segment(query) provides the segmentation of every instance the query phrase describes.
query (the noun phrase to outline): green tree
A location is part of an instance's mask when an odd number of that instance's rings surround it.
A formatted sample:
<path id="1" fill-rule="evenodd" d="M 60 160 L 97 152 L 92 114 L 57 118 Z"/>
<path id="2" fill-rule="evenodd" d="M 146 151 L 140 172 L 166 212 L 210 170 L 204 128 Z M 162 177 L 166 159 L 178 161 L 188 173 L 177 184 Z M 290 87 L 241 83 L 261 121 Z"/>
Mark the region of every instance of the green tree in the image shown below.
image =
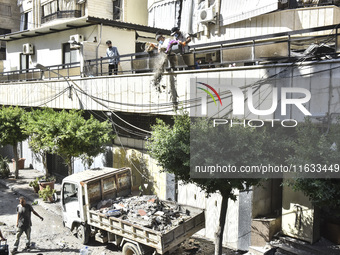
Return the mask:
<path id="1" fill-rule="evenodd" d="M 340 173 L 340 170 L 334 166 L 339 166 L 340 150 L 339 152 L 340 138 L 340 124 L 337 123 L 330 126 L 329 132 L 324 132 L 326 131 L 314 124 L 308 119 L 304 123 L 299 125 L 297 129 L 295 141 L 293 145 L 294 152 L 288 161 L 294 165 L 309 166 L 313 164 L 316 166 L 326 167 L 318 175 L 323 175 L 325 177 L 316 179 L 312 178 L 305 178 L 305 175 L 299 176 L 295 179 L 288 182 L 288 184 L 292 186 L 294 190 L 300 190 L 306 195 L 315 206 L 320 207 L 326 206 L 333 208 L 340 208 L 340 202 L 339 198 L 340 188 L 340 180 L 337 178 L 330 178 L 325 170 L 331 167 L 333 172 Z M 313 173 L 305 173 L 309 175 Z"/>
<path id="2" fill-rule="evenodd" d="M 105 145 L 111 142 L 114 136 L 113 136 L 111 124 L 107 121 L 103 122 L 98 121 L 91 115 L 89 119 L 85 119 L 82 115 L 82 112 L 74 110 L 68 111 L 64 110 L 60 112 L 55 111 L 51 109 L 46 109 L 42 110 L 37 110 L 32 112 L 29 118 L 29 124 L 27 129 L 27 133 L 31 134 L 30 145 L 33 151 L 40 153 L 44 159 L 44 165 L 46 174 L 48 173 L 46 161 L 46 153 L 57 154 L 63 158 L 68 167 L 68 174 L 73 174 L 73 168 L 72 164 L 74 157 L 79 157 L 82 159 L 83 163 L 89 166 L 93 163 L 93 157 L 105 151 Z"/>
<path id="3" fill-rule="evenodd" d="M 69 175 L 73 173 L 73 169 L 72 164 L 74 157 L 80 157 L 89 165 L 94 161 L 91 157 L 95 157 L 100 153 L 105 151 L 105 145 L 111 142 L 114 136 L 112 132 L 112 126 L 108 121 L 102 122 L 98 121 L 92 116 L 87 120 L 82 116 L 82 112 L 74 110 L 68 112 L 64 110 L 57 113 L 54 122 L 54 146 L 52 149 L 52 153 L 59 155 L 63 158 L 68 167 L 68 173 Z"/>
<path id="4" fill-rule="evenodd" d="M 214 128 L 206 121 L 199 121 L 193 125 L 188 114 L 174 115 L 174 124 L 172 127 L 159 120 L 152 128 L 153 130 L 152 135 L 148 143 L 148 148 L 151 156 L 155 158 L 163 169 L 167 172 L 175 174 L 177 178 L 185 183 L 193 183 L 197 185 L 208 194 L 216 192 L 220 193 L 222 197 L 222 201 L 219 222 L 219 227 L 216 233 L 215 246 L 215 254 L 218 255 L 222 254 L 222 240 L 228 205 L 228 199 L 236 200 L 235 189 L 241 190 L 248 190 L 250 186 L 258 185 L 261 180 L 252 178 L 221 178 L 194 179 L 190 177 L 190 146 L 194 146 L 195 151 L 191 151 L 191 158 L 196 158 L 195 162 L 203 165 L 216 164 L 215 160 L 223 158 L 225 165 L 233 165 L 237 166 L 246 165 L 254 165 L 270 161 L 271 149 L 268 145 L 264 146 L 268 137 L 264 128 L 257 130 L 239 125 L 232 127 L 228 125 L 224 125 L 219 128 Z M 206 151 L 211 151 L 210 157 L 202 157 Z M 226 142 L 229 146 L 223 146 Z M 193 137 L 190 141 L 190 135 Z"/>
<path id="5" fill-rule="evenodd" d="M 88 169 L 92 165 L 94 157 L 100 154 L 105 152 L 106 148 L 105 146 L 112 142 L 115 136 L 113 133 L 112 126 L 109 121 L 101 122 L 97 120 L 91 115 L 89 119 L 85 121 L 85 125 L 81 126 L 78 131 L 78 136 L 83 137 L 82 143 L 83 145 L 83 152 L 80 156 L 84 165 L 87 165 Z"/>
<path id="6" fill-rule="evenodd" d="M 27 127 L 26 125 L 25 132 L 30 136 L 29 141 L 29 145 L 32 151 L 38 154 L 42 157 L 42 160 L 46 177 L 49 175 L 47 164 L 47 154 L 52 152 L 54 145 L 54 135 L 56 132 L 54 128 L 54 121 L 56 117 L 56 112 L 52 109 L 47 108 L 40 110 L 41 109 L 31 111 L 26 117 L 27 123 Z"/>
<path id="7" fill-rule="evenodd" d="M 19 176 L 18 159 L 19 161 L 18 152 L 18 143 L 23 141 L 27 139 L 28 135 L 24 131 L 25 125 L 26 125 L 24 117 L 25 113 L 26 113 L 24 109 L 17 107 L 11 107 L 13 106 L 7 107 L 3 106 L 0 111 L 0 144 L 4 146 L 5 145 L 13 145 L 13 150 L 15 162 L 15 178 L 17 179 Z"/>

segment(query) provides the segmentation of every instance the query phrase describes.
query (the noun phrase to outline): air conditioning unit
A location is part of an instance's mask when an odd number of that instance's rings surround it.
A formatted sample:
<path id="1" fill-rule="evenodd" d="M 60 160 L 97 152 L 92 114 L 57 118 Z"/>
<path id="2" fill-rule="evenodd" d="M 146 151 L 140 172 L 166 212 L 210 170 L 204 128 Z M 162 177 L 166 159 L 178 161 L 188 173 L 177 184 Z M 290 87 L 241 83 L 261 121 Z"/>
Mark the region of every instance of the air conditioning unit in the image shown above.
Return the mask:
<path id="1" fill-rule="evenodd" d="M 69 40 L 70 46 L 71 49 L 75 49 L 80 48 L 80 43 L 84 41 L 84 39 L 83 35 L 79 34 L 74 34 L 76 35 L 71 35 Z"/>
<path id="2" fill-rule="evenodd" d="M 70 36 L 70 41 L 76 42 L 79 43 L 84 41 L 84 39 L 83 35 L 77 34 L 73 35 Z"/>
<path id="3" fill-rule="evenodd" d="M 34 54 L 34 48 L 33 44 L 29 43 L 25 43 L 27 44 L 23 44 L 23 51 L 22 49 L 23 54 L 27 55 L 31 55 Z"/>
<path id="4" fill-rule="evenodd" d="M 199 11 L 199 22 L 202 23 L 215 23 L 216 21 L 215 17 L 216 15 L 216 6 L 215 4 L 207 8 L 203 9 Z"/>
<path id="5" fill-rule="evenodd" d="M 78 0 L 77 3 L 78 4 L 82 4 L 86 2 L 86 0 Z"/>

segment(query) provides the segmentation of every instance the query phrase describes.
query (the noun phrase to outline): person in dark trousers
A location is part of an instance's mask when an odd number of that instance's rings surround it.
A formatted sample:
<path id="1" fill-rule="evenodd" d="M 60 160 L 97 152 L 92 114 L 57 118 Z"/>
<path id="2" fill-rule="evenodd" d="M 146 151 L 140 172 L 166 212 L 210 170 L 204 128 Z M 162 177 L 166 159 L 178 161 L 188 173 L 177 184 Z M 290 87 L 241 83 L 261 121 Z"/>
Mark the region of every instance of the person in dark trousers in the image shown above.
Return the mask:
<path id="1" fill-rule="evenodd" d="M 19 204 L 17 207 L 17 227 L 16 240 L 14 244 L 14 249 L 13 247 L 12 254 L 18 253 L 17 252 L 21 235 L 25 232 L 27 239 L 26 245 L 26 249 L 30 249 L 31 228 L 32 224 L 31 219 L 31 214 L 32 212 L 43 221 L 43 217 L 42 217 L 35 211 L 31 205 L 26 203 L 26 201 L 24 197 L 20 197 L 19 200 Z"/>
<path id="2" fill-rule="evenodd" d="M 109 61 L 109 75 L 112 75 L 112 70 L 113 70 L 115 75 L 119 74 L 118 73 L 118 65 L 120 61 L 120 57 L 119 53 L 117 49 L 117 47 L 112 46 L 112 43 L 109 39 L 106 43 L 106 44 L 108 47 L 106 52 L 106 56 L 110 58 Z"/>
<path id="3" fill-rule="evenodd" d="M 1 241 L 5 241 L 8 240 L 4 238 L 0 229 L 0 239 Z"/>
<path id="4" fill-rule="evenodd" d="M 212 59 L 210 59 L 209 62 L 209 66 L 207 67 L 211 68 L 215 68 L 215 67 L 214 63 Z"/>

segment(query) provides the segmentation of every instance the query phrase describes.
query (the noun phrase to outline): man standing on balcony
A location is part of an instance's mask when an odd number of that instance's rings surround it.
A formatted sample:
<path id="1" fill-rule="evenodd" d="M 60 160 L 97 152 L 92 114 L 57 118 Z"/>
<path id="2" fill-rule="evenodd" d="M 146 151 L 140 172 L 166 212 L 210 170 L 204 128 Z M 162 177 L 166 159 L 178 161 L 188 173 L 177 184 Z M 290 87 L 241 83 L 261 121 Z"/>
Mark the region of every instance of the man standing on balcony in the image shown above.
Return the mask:
<path id="1" fill-rule="evenodd" d="M 171 36 L 173 36 L 175 41 L 176 40 L 181 41 L 183 43 L 185 43 L 184 50 L 185 54 L 187 52 L 189 52 L 189 48 L 188 43 L 191 42 L 191 36 L 189 34 L 185 34 L 185 35 L 180 31 L 178 27 L 173 27 L 171 30 Z"/>
<path id="2" fill-rule="evenodd" d="M 120 61 L 120 57 L 119 53 L 117 49 L 117 47 L 112 46 L 112 43 L 109 39 L 106 43 L 108 47 L 106 52 L 106 56 L 110 58 L 109 61 L 109 75 L 112 75 L 112 70 L 113 70 L 115 75 L 119 74 L 118 73 L 118 65 Z"/>

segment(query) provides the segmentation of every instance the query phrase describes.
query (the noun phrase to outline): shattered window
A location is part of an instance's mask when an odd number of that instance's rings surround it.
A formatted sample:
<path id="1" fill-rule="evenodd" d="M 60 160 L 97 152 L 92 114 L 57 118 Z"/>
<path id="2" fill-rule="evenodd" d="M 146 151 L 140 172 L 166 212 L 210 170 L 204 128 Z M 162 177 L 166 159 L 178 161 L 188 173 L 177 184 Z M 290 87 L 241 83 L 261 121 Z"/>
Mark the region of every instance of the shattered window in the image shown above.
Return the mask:
<path id="1" fill-rule="evenodd" d="M 103 191 L 105 192 L 116 189 L 115 178 L 113 177 L 109 177 L 111 178 L 104 179 L 103 182 Z"/>
<path id="2" fill-rule="evenodd" d="M 42 7 L 43 12 L 43 16 L 47 16 L 57 12 L 58 10 L 58 2 L 56 0 L 51 2 L 50 2 L 42 6 L 43 8 Z"/>
<path id="3" fill-rule="evenodd" d="M 78 201 L 78 190 L 77 185 L 69 183 L 65 183 L 63 187 L 63 198 L 64 204 L 74 201 Z"/>
<path id="4" fill-rule="evenodd" d="M 121 0 L 113 0 L 113 19 L 115 20 L 119 20 L 121 17 Z"/>

